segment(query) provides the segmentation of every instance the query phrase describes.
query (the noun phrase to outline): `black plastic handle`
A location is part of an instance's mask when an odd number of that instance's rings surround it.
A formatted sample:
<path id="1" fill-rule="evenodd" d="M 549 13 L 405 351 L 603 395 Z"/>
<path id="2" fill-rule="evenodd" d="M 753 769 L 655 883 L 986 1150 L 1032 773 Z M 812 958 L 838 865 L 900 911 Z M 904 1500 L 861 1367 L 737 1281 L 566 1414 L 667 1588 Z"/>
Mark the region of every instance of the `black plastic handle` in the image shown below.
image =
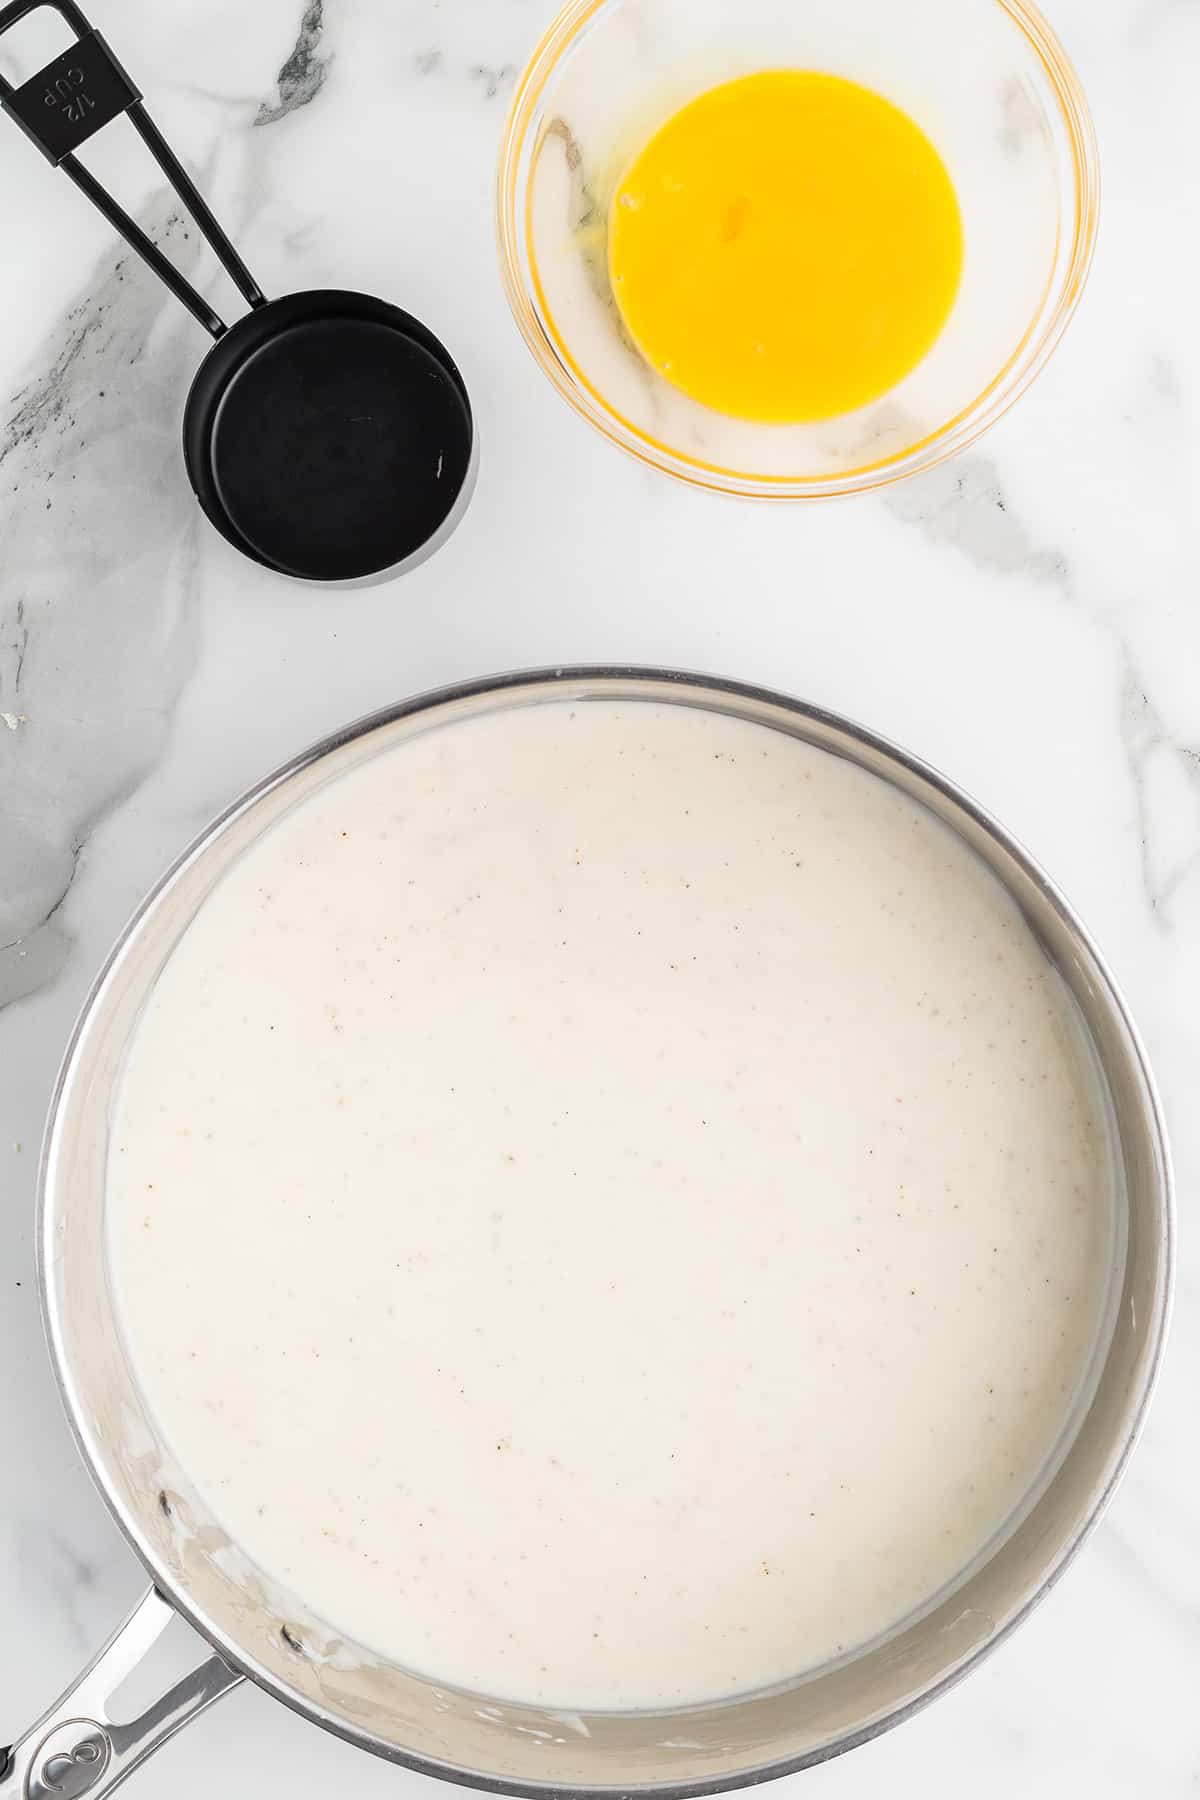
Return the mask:
<path id="1" fill-rule="evenodd" d="M 52 163 L 62 169 L 215 339 L 224 335 L 226 324 L 74 155 L 75 150 L 113 119 L 125 113 L 251 308 L 263 306 L 265 296 L 145 109 L 140 93 L 99 32 L 93 29 L 74 0 L 13 0 L 0 9 L 0 36 L 43 5 L 57 12 L 74 34 L 75 42 L 41 71 L 16 88 L 0 74 L 0 106 Z"/>

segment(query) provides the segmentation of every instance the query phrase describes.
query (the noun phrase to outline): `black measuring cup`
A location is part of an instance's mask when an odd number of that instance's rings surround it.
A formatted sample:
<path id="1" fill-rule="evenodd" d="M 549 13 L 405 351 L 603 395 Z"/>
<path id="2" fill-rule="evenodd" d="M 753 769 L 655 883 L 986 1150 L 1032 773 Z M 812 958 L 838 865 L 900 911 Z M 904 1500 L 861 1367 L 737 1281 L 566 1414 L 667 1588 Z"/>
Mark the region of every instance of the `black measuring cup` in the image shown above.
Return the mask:
<path id="1" fill-rule="evenodd" d="M 474 429 L 466 387 L 447 350 L 424 325 L 394 305 L 359 292 L 308 290 L 268 300 L 146 111 L 140 92 L 73 0 L 18 0 L 0 8 L 0 35 L 42 5 L 54 9 L 76 36 L 72 46 L 16 89 L 0 75 L 0 104 L 51 162 L 63 170 L 216 340 L 193 379 L 183 417 L 183 453 L 191 486 L 210 521 L 228 541 L 252 559 L 285 575 L 319 581 L 356 580 L 397 569 L 435 546 L 452 529 L 466 504 L 473 467 Z M 88 139 L 122 112 L 127 115 L 251 309 L 230 328 L 73 154 Z"/>

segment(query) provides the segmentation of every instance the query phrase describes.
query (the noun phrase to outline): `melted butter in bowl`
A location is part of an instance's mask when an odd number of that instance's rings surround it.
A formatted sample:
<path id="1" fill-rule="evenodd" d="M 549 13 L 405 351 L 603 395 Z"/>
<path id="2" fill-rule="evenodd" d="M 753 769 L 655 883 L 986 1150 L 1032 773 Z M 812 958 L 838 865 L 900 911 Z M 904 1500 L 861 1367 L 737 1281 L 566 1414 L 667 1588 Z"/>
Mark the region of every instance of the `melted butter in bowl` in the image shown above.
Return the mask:
<path id="1" fill-rule="evenodd" d="M 925 133 L 899 107 L 859 84 L 813 70 L 773 69 L 731 81 L 701 94 L 667 120 L 637 154 L 617 184 L 608 217 L 608 262 L 613 294 L 630 335 L 650 365 L 694 400 L 735 417 L 767 424 L 828 419 L 876 401 L 907 376 L 935 342 L 949 315 L 962 272 L 963 230 L 956 194 L 945 164 Z"/>
<path id="2" fill-rule="evenodd" d="M 235 1541 L 337 1630 L 438 1681 L 531 1703 L 587 1709 L 698 1703 L 791 1680 L 894 1628 L 952 1582 L 1013 1518 L 1060 1448 L 1099 1341 L 1112 1250 L 1114 1199 L 1104 1095 L 1063 987 L 1010 898 L 953 834 L 879 778 L 787 734 L 689 706 L 607 699 L 520 706 L 415 735 L 316 790 L 249 848 L 211 894 L 169 958 L 132 1041 L 116 1104 L 108 1176 L 109 1270 L 133 1367 L 176 1458 Z"/>

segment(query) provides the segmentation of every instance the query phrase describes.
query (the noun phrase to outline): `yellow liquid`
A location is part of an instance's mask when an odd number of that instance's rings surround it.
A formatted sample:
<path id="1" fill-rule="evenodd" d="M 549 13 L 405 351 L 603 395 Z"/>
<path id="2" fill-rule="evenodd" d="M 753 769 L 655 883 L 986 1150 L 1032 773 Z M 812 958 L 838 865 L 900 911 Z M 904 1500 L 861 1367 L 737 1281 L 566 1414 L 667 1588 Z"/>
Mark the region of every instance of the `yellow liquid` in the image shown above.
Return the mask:
<path id="1" fill-rule="evenodd" d="M 952 307 L 963 263 L 962 224 L 953 184 L 932 142 L 904 112 L 868 89 L 838 77 L 804 70 L 771 70 L 735 80 L 702 94 L 667 120 L 619 179 L 610 209 L 608 243 L 610 282 L 626 326 L 645 359 L 686 395 L 725 414 L 760 422 L 809 422 L 845 413 L 879 398 L 912 370 L 934 343 Z"/>

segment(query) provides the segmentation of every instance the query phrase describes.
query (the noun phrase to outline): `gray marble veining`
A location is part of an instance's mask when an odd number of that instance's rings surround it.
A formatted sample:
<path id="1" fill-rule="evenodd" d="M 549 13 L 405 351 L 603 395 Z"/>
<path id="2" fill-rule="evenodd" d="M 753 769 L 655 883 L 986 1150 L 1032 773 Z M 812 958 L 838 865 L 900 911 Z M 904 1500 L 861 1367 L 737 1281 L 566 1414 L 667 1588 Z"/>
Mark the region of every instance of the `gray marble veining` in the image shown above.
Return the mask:
<path id="1" fill-rule="evenodd" d="M 331 57 L 321 52 L 324 23 L 324 0 L 310 0 L 304 11 L 294 47 L 280 68 L 277 76 L 278 96 L 274 102 L 263 102 L 254 121 L 259 126 L 270 124 L 312 101 L 320 90 L 328 75 Z"/>
<path id="2" fill-rule="evenodd" d="M 1026 525 L 1009 503 L 998 468 L 981 452 L 969 452 L 892 489 L 886 501 L 897 517 L 920 528 L 933 543 L 958 549 L 982 569 L 1065 583 L 1069 574 L 1066 554 L 1056 549 L 1035 544 Z"/>
<path id="3" fill-rule="evenodd" d="M 4 846 L 4 880 L 0 898 L 0 1005 L 27 994 L 59 973 L 70 942 L 62 911 L 96 822 L 138 782 L 160 752 L 191 652 L 195 509 L 181 464 L 173 423 L 197 353 L 191 324 L 133 255 L 121 246 L 87 277 L 86 289 L 47 340 L 44 366 L 9 400 L 0 452 L 4 575 L 0 595 L 0 704 L 11 718 L 5 744 L 7 778 L 0 789 L 0 840 Z M 197 262 L 196 233 L 161 195 L 139 220 L 185 268 Z"/>

